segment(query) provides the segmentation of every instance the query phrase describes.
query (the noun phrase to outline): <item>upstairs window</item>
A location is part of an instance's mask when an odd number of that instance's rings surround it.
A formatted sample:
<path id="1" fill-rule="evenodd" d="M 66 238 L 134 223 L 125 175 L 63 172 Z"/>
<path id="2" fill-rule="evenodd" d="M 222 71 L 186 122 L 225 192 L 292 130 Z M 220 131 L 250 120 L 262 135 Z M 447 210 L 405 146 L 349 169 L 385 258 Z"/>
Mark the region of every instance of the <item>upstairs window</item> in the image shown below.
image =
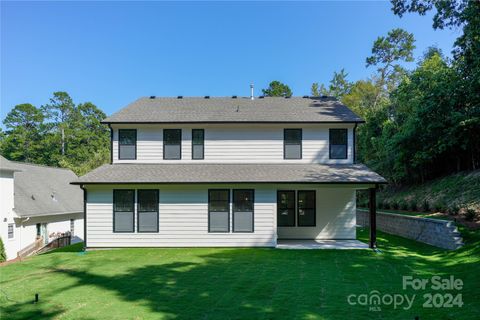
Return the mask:
<path id="1" fill-rule="evenodd" d="M 347 159 L 347 135 L 348 129 L 329 129 L 329 146 L 330 144 L 329 153 L 329 159 Z"/>
<path id="2" fill-rule="evenodd" d="M 138 200 L 138 232 L 158 232 L 159 230 L 158 226 L 159 226 L 158 220 L 159 212 L 159 194 L 158 190 L 152 190 L 138 190 L 137 194 Z"/>
<path id="3" fill-rule="evenodd" d="M 230 193 L 230 189 L 210 189 L 208 196 L 208 208 L 209 212 L 208 223 L 208 232 L 229 232 L 229 225 L 230 203 L 230 199 L 229 197 Z"/>
<path id="4" fill-rule="evenodd" d="M 181 159 L 181 144 L 182 134 L 181 129 L 163 129 L 163 142 L 164 146 L 163 151 L 163 156 L 164 160 L 176 160 Z"/>
<path id="5" fill-rule="evenodd" d="M 203 159 L 204 159 L 204 130 L 202 129 L 192 129 L 192 159 L 196 160 Z"/>
<path id="6" fill-rule="evenodd" d="M 113 190 L 113 209 L 114 213 L 113 222 L 113 232 L 134 232 L 134 212 L 135 190 L 121 190 Z"/>
<path id="7" fill-rule="evenodd" d="M 254 232 L 254 190 L 248 189 L 250 190 L 233 190 L 233 232 Z"/>
<path id="8" fill-rule="evenodd" d="M 302 129 L 284 129 L 284 159 L 302 159 Z"/>
<path id="9" fill-rule="evenodd" d="M 136 160 L 136 152 L 137 132 L 135 129 L 119 129 L 119 160 Z"/>

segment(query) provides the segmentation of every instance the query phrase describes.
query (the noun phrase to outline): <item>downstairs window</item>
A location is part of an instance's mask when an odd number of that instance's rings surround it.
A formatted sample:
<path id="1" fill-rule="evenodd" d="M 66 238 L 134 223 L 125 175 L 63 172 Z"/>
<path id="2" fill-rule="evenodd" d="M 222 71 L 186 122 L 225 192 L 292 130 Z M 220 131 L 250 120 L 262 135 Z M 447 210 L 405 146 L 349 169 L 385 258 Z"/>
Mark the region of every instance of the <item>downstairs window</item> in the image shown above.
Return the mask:
<path id="1" fill-rule="evenodd" d="M 113 232 L 134 232 L 134 212 L 135 190 L 120 190 L 116 189 L 118 190 L 113 190 L 113 207 L 114 212 L 113 221 Z"/>
<path id="2" fill-rule="evenodd" d="M 315 217 L 316 215 L 316 191 L 307 190 L 309 191 L 303 190 L 298 190 L 298 213 L 297 222 L 298 226 L 316 226 L 316 221 Z"/>
<path id="3" fill-rule="evenodd" d="M 137 190 L 138 204 L 138 232 L 159 232 L 159 194 L 158 190 Z"/>
<path id="4" fill-rule="evenodd" d="M 208 196 L 208 209 L 209 213 L 208 222 L 208 231 L 212 233 L 219 232 L 229 232 L 229 221 L 230 207 L 229 203 L 230 201 L 229 197 L 230 193 L 229 189 L 210 189 Z"/>
<path id="5" fill-rule="evenodd" d="M 254 192 L 253 188 L 248 190 L 233 190 L 233 232 L 254 232 Z"/>

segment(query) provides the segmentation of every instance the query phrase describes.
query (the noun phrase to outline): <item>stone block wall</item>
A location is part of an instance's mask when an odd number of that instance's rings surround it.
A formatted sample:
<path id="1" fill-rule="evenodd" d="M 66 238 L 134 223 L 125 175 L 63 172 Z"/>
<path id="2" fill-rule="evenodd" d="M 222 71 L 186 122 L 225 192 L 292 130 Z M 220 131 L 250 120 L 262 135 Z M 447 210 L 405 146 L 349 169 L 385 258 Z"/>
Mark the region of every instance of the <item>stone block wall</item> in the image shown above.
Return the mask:
<path id="1" fill-rule="evenodd" d="M 377 229 L 384 232 L 400 236 L 422 242 L 445 249 L 453 250 L 462 246 L 463 242 L 460 234 L 452 221 L 441 220 L 396 214 L 381 212 L 377 212 Z M 364 226 L 369 226 L 369 214 L 368 210 L 357 210 L 357 225 Z"/>

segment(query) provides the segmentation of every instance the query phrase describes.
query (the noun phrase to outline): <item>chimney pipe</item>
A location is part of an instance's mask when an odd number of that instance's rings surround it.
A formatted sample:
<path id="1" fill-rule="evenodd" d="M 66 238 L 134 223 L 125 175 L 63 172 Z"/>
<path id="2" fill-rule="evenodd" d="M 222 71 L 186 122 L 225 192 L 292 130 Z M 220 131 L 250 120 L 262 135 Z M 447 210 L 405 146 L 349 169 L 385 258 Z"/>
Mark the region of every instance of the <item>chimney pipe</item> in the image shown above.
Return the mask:
<path id="1" fill-rule="evenodd" d="M 254 100 L 254 84 L 252 84 L 254 83 L 250 84 L 250 92 L 251 90 L 250 99 L 253 100 Z"/>

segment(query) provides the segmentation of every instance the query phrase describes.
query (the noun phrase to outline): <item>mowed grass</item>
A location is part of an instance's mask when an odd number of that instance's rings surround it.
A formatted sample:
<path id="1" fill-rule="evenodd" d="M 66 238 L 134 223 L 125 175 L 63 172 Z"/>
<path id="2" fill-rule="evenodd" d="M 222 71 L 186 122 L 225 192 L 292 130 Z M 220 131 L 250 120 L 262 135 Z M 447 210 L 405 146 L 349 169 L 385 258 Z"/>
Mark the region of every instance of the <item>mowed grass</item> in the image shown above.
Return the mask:
<path id="1" fill-rule="evenodd" d="M 0 268 L 1 278 L 0 302 L 2 319 L 414 319 L 416 315 L 421 319 L 478 319 L 480 311 L 480 233 L 464 231 L 466 246 L 458 251 L 446 251 L 395 236 L 379 233 L 379 247 L 383 253 L 376 253 L 370 250 L 297 250 L 213 248 L 183 249 L 120 249 L 80 253 L 78 245 Z M 381 294 L 416 294 L 412 309 L 406 310 L 383 304 L 380 311 L 371 311 L 368 306 L 348 304 L 347 297 L 352 294 L 369 294 L 374 289 Z M 402 276 L 409 275 L 419 278 L 430 278 L 435 275 L 447 278 L 451 275 L 462 280 L 464 285 L 461 291 L 402 290 Z M 462 293 L 464 305 L 460 308 L 423 308 L 423 293 Z M 363 242 L 368 240 L 368 230 L 358 229 L 358 236 Z M 41 300 L 36 304 L 32 303 L 36 292 Z"/>

